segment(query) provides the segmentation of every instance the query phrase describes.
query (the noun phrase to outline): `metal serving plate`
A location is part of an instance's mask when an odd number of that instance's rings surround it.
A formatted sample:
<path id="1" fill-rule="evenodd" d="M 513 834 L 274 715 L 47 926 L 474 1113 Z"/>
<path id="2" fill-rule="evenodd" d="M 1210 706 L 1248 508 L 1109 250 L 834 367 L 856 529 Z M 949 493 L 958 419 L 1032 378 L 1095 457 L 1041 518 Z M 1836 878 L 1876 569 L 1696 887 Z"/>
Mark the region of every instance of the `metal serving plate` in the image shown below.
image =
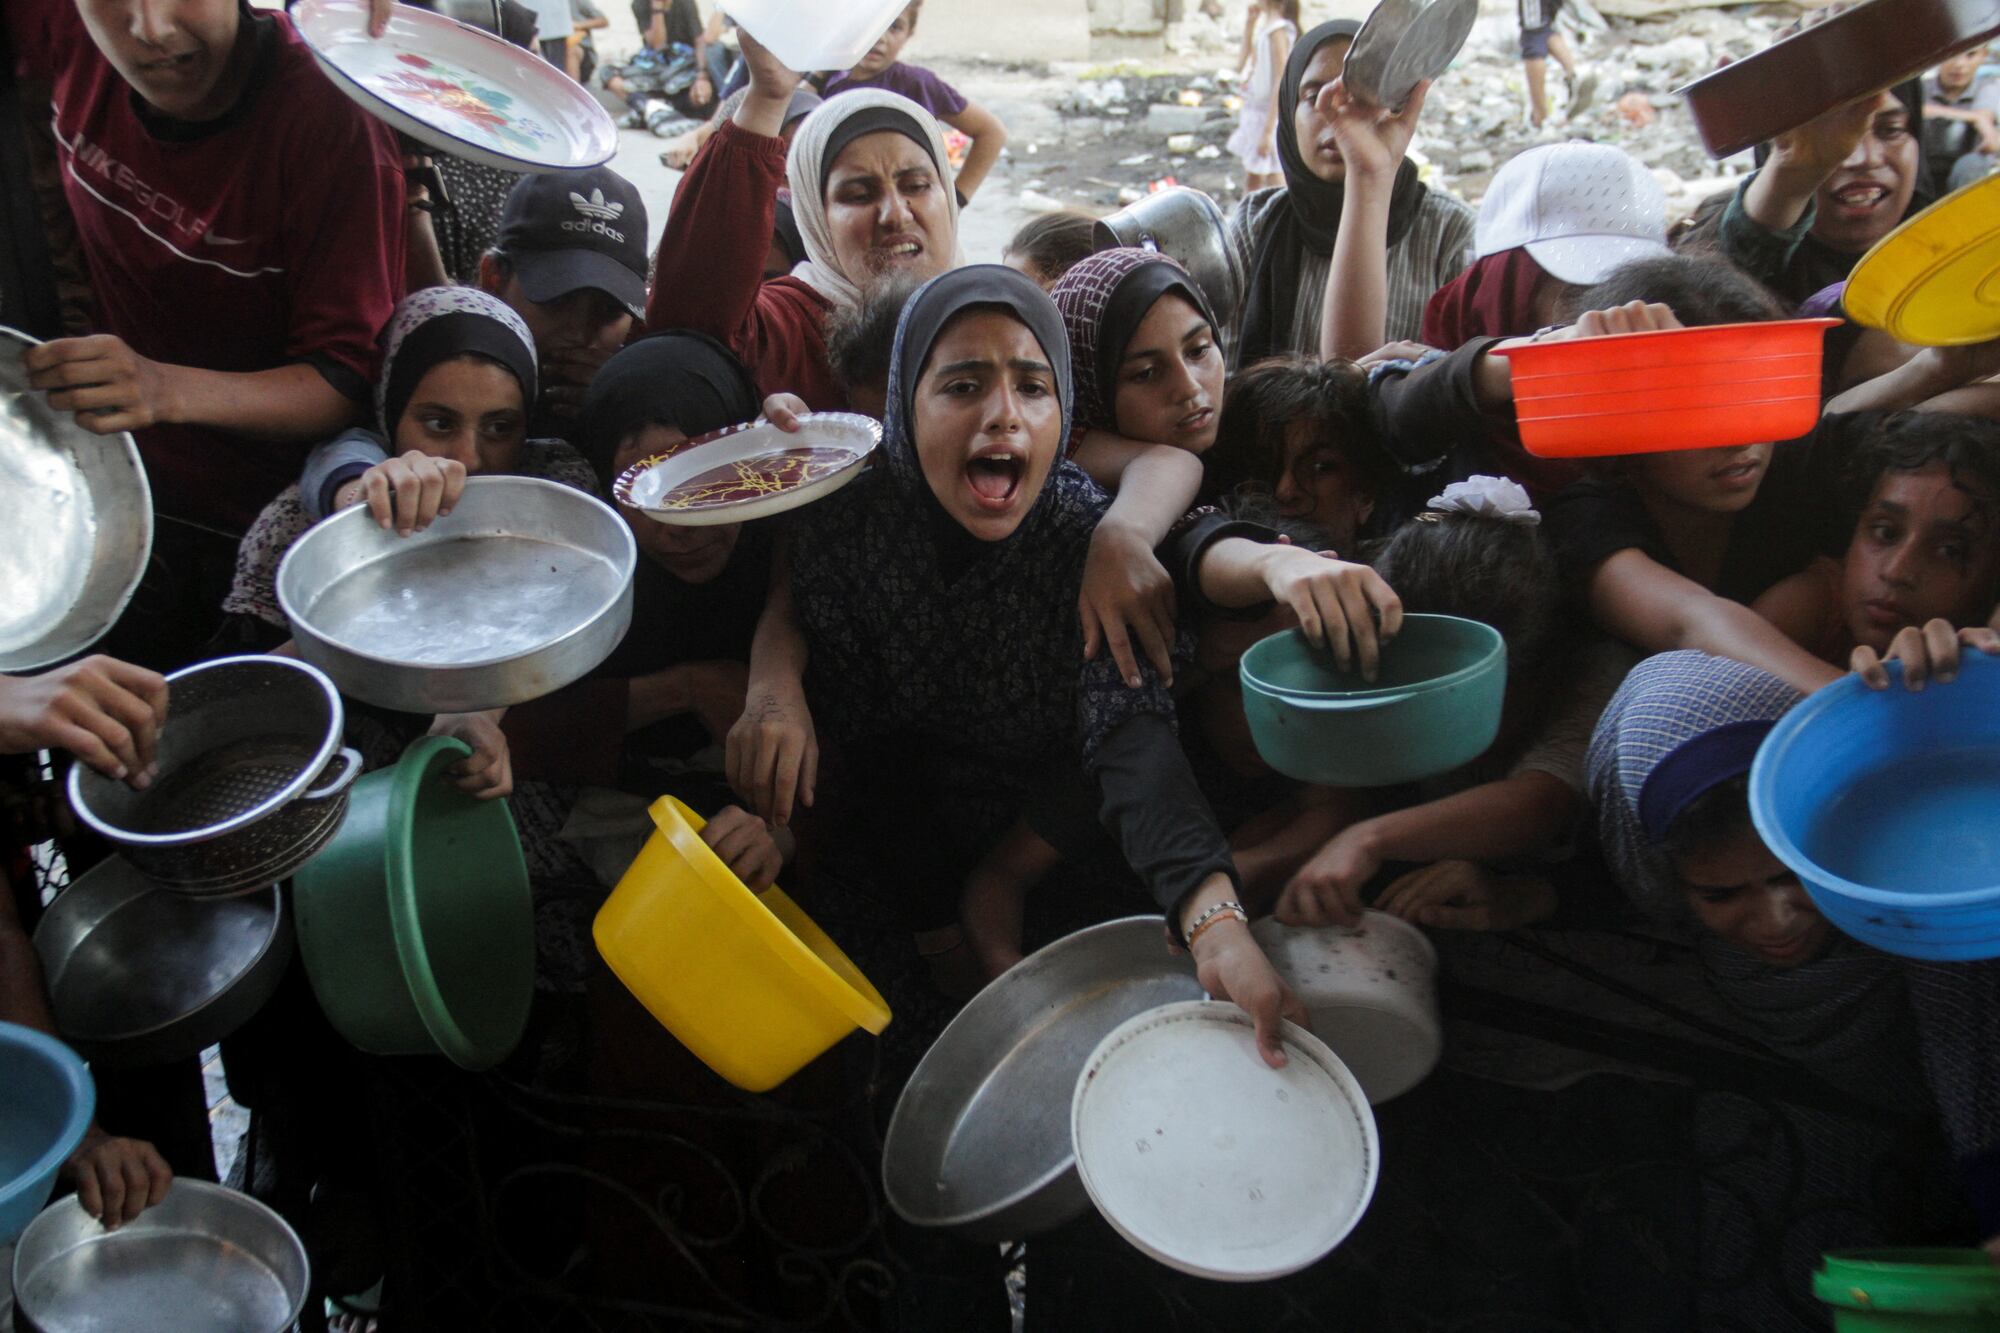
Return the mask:
<path id="1" fill-rule="evenodd" d="M 38 340 L 0 326 L 0 534 L 0 672 L 26 672 L 61 662 L 86 650 L 116 622 L 144 573 L 152 545 L 153 511 L 149 485 L 136 446 L 130 434 L 96 435 L 77 425 L 72 414 L 51 409 L 45 393 L 29 389 L 20 357 Z"/>
<path id="2" fill-rule="evenodd" d="M 1389 109 L 1402 109 L 1420 81 L 1437 78 L 1451 65 L 1469 36 L 1479 13 L 1478 0 L 1384 0 L 1371 12 L 1353 42 L 1343 68 L 1343 78 L 1350 89 L 1365 102 Z"/>
<path id="3" fill-rule="evenodd" d="M 680 526 L 705 526 L 741 523 L 794 509 L 834 493 L 857 477 L 882 438 L 882 427 L 874 419 L 855 413 L 825 412 L 802 416 L 798 432 L 788 432 L 761 420 L 730 427 L 631 466 L 614 484 L 614 498 L 660 522 Z"/>
<path id="4" fill-rule="evenodd" d="M 1060 1225 L 1087 1211 L 1090 1203 L 1076 1169 L 1069 1119 L 1077 1079 L 1099 1042 L 1127 1019 L 1165 1004 L 1204 997 L 1190 956 L 1169 953 L 1158 914 L 1108 922 L 1077 932 L 1034 953 L 989 985 L 958 1014 L 925 1056 L 899 1099 L 884 1145 L 885 1195 L 900 1216 L 917 1225 L 950 1229 L 980 1241 L 1009 1241 Z"/>
<path id="5" fill-rule="evenodd" d="M 273 1210 L 241 1193 L 194 1179 L 176 1178 L 165 1200 L 114 1231 L 106 1231 L 71 1195 L 44 1210 L 29 1226 L 15 1247 L 12 1278 L 17 1321 L 46 1333 L 96 1333 L 100 1330 L 180 1329 L 230 1333 L 285 1333 L 301 1313 L 310 1283 L 308 1257 L 297 1235 Z"/>
<path id="6" fill-rule="evenodd" d="M 468 481 L 458 506 L 420 533 L 405 537 L 379 528 L 362 505 L 320 523 L 292 546 L 280 567 L 276 590 L 302 656 L 330 676 L 342 692 L 378 706 L 419 713 L 475 711 L 526 702 L 572 683 L 603 661 L 620 642 L 630 624 L 636 545 L 626 521 L 601 500 L 559 483 L 519 477 L 477 477 Z"/>
<path id="7" fill-rule="evenodd" d="M 116 855 L 97 865 L 57 896 L 37 927 L 33 938 L 47 981 L 59 1035 L 96 1065 L 114 1067 L 153 1065 L 197 1054 L 246 1022 L 276 990 L 294 950 L 293 929 L 278 886 L 210 902 L 157 886 Z"/>

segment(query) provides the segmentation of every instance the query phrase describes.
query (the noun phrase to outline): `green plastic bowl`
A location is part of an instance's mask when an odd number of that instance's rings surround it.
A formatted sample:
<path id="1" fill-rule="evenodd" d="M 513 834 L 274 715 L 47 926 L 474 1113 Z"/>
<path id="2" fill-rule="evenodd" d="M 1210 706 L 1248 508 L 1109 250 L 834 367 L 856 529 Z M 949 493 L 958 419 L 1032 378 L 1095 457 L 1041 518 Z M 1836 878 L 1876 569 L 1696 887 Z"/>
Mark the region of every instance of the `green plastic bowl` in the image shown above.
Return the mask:
<path id="1" fill-rule="evenodd" d="M 379 1055 L 442 1054 L 468 1070 L 488 1069 L 511 1053 L 525 1029 L 534 986 L 534 919 L 526 865 L 506 801 L 474 799 L 452 785 L 444 770 L 471 752 L 461 741 L 431 736 L 413 744 L 395 766 L 366 775 L 353 785 L 346 820 L 331 843 L 295 876 L 294 915 L 299 948 L 314 992 L 333 1026 L 358 1048 Z"/>
<path id="2" fill-rule="evenodd" d="M 2000 1328 L 2000 1269 L 1982 1249 L 1906 1249 L 1836 1251 L 1824 1255 L 1824 1267 L 1813 1276 L 1814 1295 L 1834 1309 L 1834 1325 L 1838 1333 L 1989 1333 Z"/>
<path id="3" fill-rule="evenodd" d="M 1506 683 L 1506 649 L 1500 634 L 1485 623 L 1449 616 L 1412 614 L 1384 650 L 1376 681 L 1336 669 L 1329 654 L 1312 646 L 1296 628 L 1259 641 L 1244 654 L 1239 665 L 1246 718 L 1259 753 L 1272 768 L 1295 779 L 1329 786 L 1362 787 L 1401 784 L 1451 771 L 1479 757 L 1497 737 Z"/>

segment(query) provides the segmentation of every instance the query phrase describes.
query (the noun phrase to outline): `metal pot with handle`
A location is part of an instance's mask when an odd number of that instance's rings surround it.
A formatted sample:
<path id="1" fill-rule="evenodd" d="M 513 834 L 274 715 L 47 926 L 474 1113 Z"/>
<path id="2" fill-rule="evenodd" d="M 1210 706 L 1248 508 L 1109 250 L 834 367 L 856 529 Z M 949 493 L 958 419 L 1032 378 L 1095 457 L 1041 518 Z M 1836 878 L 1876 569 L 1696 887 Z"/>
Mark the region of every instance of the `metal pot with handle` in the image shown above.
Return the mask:
<path id="1" fill-rule="evenodd" d="M 1218 320 L 1231 321 L 1241 298 L 1241 285 L 1222 210 L 1208 194 L 1190 187 L 1174 186 L 1150 195 L 1097 222 L 1094 229 L 1095 250 L 1130 247 L 1154 250 L 1179 262 L 1201 288 Z"/>
<path id="2" fill-rule="evenodd" d="M 244 656 L 203 662 L 168 676 L 170 709 L 157 744 L 157 777 L 142 791 L 78 765 L 69 772 L 69 797 L 81 821 L 121 847 L 135 868 L 162 885 L 187 893 L 218 896 L 261 888 L 290 875 L 326 845 L 346 814 L 348 788 L 361 774 L 361 756 L 343 745 L 344 710 L 339 694 L 321 671 L 288 657 Z"/>

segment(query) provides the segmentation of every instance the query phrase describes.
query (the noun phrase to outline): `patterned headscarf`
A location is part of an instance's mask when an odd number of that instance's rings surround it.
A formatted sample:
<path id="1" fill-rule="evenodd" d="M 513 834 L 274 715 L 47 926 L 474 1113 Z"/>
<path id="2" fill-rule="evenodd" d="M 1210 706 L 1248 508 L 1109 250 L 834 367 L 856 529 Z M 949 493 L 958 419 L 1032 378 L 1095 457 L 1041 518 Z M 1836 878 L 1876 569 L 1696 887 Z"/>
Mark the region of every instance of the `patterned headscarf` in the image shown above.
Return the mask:
<path id="1" fill-rule="evenodd" d="M 424 375 L 436 365 L 461 355 L 478 353 L 508 369 L 521 385 L 524 409 L 532 409 L 537 397 L 537 351 L 530 331 L 517 313 L 502 300 L 476 287 L 438 286 L 406 295 L 397 305 L 382 335 L 382 368 L 373 394 L 380 433 L 393 442 L 397 423 Z"/>
<path id="2" fill-rule="evenodd" d="M 1135 248 L 1119 248 L 1096 253 L 1069 269 L 1050 292 L 1062 315 L 1070 346 L 1072 374 L 1075 382 L 1075 434 L 1092 429 L 1115 430 L 1116 377 L 1119 365 L 1139 325 L 1162 295 L 1175 292 L 1191 302 L 1214 330 L 1216 319 L 1199 285 L 1177 261 L 1159 252 Z"/>
<path id="3" fill-rule="evenodd" d="M 1657 827 L 1671 821 L 1654 812 L 1659 796 L 1648 792 L 1648 781 L 1692 744 L 1742 736 L 1755 723 L 1767 728 L 1801 699 L 1798 690 L 1759 668 L 1692 650 L 1656 654 L 1634 668 L 1608 704 L 1593 735 L 1586 758 L 1586 773 L 1591 799 L 1598 813 L 1601 843 L 1612 870 L 1627 896 L 1642 910 L 1666 920 L 1677 919 L 1684 909 L 1674 869 L 1647 830 L 1643 810 Z"/>
<path id="4" fill-rule="evenodd" d="M 965 263 L 959 240 L 959 211 L 952 185 L 949 156 L 939 124 L 931 114 L 909 99 L 881 90 L 859 90 L 828 100 L 806 117 L 797 129 L 788 155 L 787 170 L 793 212 L 808 258 L 792 273 L 840 310 L 860 305 L 867 275 L 845 273 L 839 268 L 826 208 L 824 182 L 841 147 L 850 141 L 843 132 L 858 117 L 881 121 L 873 128 L 899 131 L 925 147 L 939 175 L 939 188 L 945 193 L 952 269 Z"/>

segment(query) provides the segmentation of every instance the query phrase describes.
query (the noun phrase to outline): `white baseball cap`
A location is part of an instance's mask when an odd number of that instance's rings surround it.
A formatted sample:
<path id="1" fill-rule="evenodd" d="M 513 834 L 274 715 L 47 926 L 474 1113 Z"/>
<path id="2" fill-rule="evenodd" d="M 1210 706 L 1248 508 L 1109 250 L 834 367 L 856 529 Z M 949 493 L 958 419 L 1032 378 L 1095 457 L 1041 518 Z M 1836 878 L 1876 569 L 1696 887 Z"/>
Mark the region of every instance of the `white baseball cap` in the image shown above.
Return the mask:
<path id="1" fill-rule="evenodd" d="M 1523 246 L 1542 269 L 1562 282 L 1578 285 L 1596 284 L 1621 265 L 1634 260 L 1667 256 L 1665 191 L 1647 167 L 1628 154 L 1608 145 L 1574 142 L 1533 147 L 1508 161 L 1494 177 L 1480 207 L 1475 234 L 1476 258 Z"/>

